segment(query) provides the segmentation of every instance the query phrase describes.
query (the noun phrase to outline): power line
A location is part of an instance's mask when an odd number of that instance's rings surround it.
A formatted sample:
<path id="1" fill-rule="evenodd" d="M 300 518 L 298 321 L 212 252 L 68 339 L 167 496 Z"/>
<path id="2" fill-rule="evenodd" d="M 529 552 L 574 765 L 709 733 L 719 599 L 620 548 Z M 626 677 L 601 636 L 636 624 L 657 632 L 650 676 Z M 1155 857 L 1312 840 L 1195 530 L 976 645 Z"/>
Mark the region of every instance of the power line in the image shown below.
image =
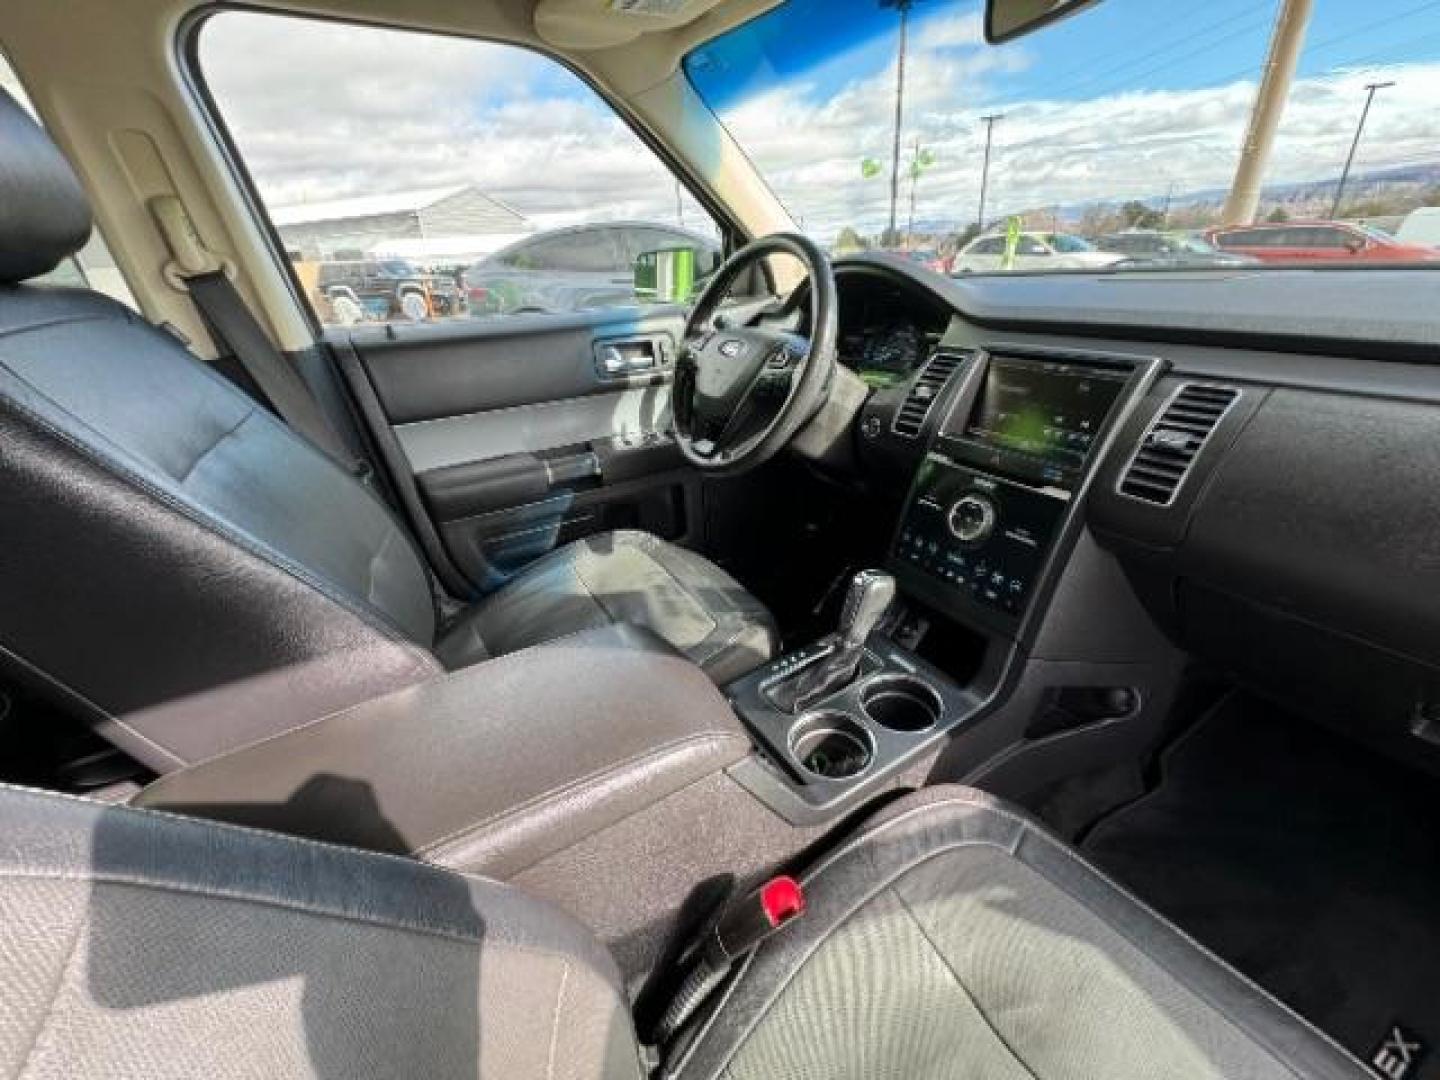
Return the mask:
<path id="1" fill-rule="evenodd" d="M 1302 62 L 1318 52 L 1372 33 L 1418 14 L 1440 7 L 1440 0 L 1426 0 L 1386 19 L 1383 23 L 1354 27 L 1311 44 L 1306 50 Z M 1249 28 L 1229 34 L 1169 60 L 1164 64 L 1136 73 L 1104 93 L 1115 94 L 1133 86 L 1153 72 L 1171 64 L 1177 64 L 1211 51 L 1249 29 Z M 1332 66 L 1361 63 L 1378 57 L 1399 46 L 1415 47 L 1440 38 L 1440 31 L 1393 43 L 1360 55 L 1336 60 Z M 1084 131 L 1091 125 L 1079 124 L 1026 141 L 1007 145 L 1007 155 L 1042 146 L 1053 146 L 1055 140 L 1073 132 Z M 1190 92 L 1213 88 L 1257 71 L 1254 64 L 1246 66 L 1182 92 Z M 1208 32 L 1226 26 L 1254 13 L 1247 12 L 1234 15 L 1209 25 Z M 982 178 L 982 208 L 984 204 L 986 182 L 988 178 L 988 154 L 991 125 L 987 123 L 987 159 Z M 1174 47 L 1173 43 L 1143 57 L 1146 61 Z M 1097 80 L 1085 80 L 1070 87 L 1071 92 Z M 1434 158 L 1415 158 L 1416 164 L 1429 164 Z M 1031 102 L 1019 102 L 1012 104 L 1022 109 L 1036 100 L 1032 97 Z M 1042 93 L 1051 90 L 1051 84 L 1040 87 Z M 1308 77 L 1323 79 L 1327 74 L 1316 74 Z M 1113 69 L 1104 75 L 1108 79 L 1116 73 Z M 1370 169 L 1391 167 L 1371 164 Z M 1409 159 L 1391 164 L 1405 164 Z"/>
<path id="2" fill-rule="evenodd" d="M 1117 83 L 1106 85 L 1113 76 L 1133 64 L 1125 65 L 1056 89 L 1054 82 L 1042 84 L 1031 97 L 1035 101 L 1039 93 L 1064 98 L 1090 87 L 1099 87 L 1098 92 L 1089 92 L 1088 97 L 1115 95 L 1132 88 L 1141 88 L 1140 83 L 1150 75 L 1167 67 L 1178 65 L 1211 51 L 1258 27 L 1259 23 L 1238 30 L 1153 66 L 1127 76 Z M 1372 23 L 1352 28 L 1308 45 L 1301 59 L 1302 64 L 1316 53 L 1381 29 L 1417 14 L 1440 7 L 1440 0 L 1427 1 L 1397 13 L 1381 23 Z M 1189 43 L 1195 37 L 1226 26 L 1255 12 L 1245 12 L 1220 21 L 1192 33 L 1186 38 L 1143 55 L 1136 62 L 1147 61 L 1168 52 L 1177 44 Z M 1440 35 L 1433 34 L 1389 44 L 1368 54 L 1336 61 L 1336 65 L 1359 63 L 1375 58 L 1400 45 L 1413 46 L 1425 43 Z M 1257 72 L 1256 64 L 1248 64 L 1223 75 L 1210 78 L 1189 90 L 1209 89 Z"/>
<path id="3" fill-rule="evenodd" d="M 1079 124 L 1024 141 L 1007 145 L 1007 152 L 1020 152 L 1040 146 L 1052 145 L 1054 140 L 1073 132 L 1088 130 L 1089 124 Z M 1255 67 L 1248 65 L 1243 68 L 1219 77 L 1208 83 L 1178 93 L 1212 89 L 1245 75 L 1254 73 Z M 1392 44 L 1365 54 L 1336 61 L 1335 66 L 1360 63 L 1379 56 L 1395 46 Z M 1395 19 L 1407 17 L 1425 10 L 1440 7 L 1440 0 L 1428 1 L 1397 15 Z M 1433 40 L 1440 40 L 1440 31 L 1417 38 L 1411 39 L 1403 43 L 1412 46 L 1425 44 Z M 1109 93 L 1118 93 L 1133 86 L 1134 82 L 1128 81 Z M 1011 105 L 1012 110 L 1017 107 L 1023 109 L 1034 102 L 1018 102 Z M 1307 56 L 1323 43 L 1317 43 L 1306 50 Z M 1342 39 L 1338 35 L 1325 40 L 1332 44 Z M 1327 76 L 1313 75 L 1309 78 L 1322 78 Z"/>
<path id="4" fill-rule="evenodd" d="M 1301 58 L 1302 65 L 1317 53 L 1368 34 L 1391 23 L 1440 6 L 1440 0 L 1426 0 L 1426 2 L 1392 16 L 1386 23 L 1369 24 L 1309 44 Z M 1417 39 L 1413 38 L 1388 45 L 1357 57 L 1343 58 L 1332 63 L 1332 68 L 1348 64 L 1361 63 L 1379 56 L 1400 44 L 1413 46 L 1436 39 L 1440 34 L 1429 34 Z M 1195 89 L 1203 89 L 1224 84 L 1232 80 L 1252 73 L 1253 68 L 1248 66 L 1210 80 Z M 1312 74 L 1311 78 L 1323 77 Z"/>
<path id="5" fill-rule="evenodd" d="M 1114 57 L 1130 57 L 1133 63 L 1136 49 L 1143 43 L 1152 43 L 1157 29 L 1162 34 L 1174 27 L 1174 13 L 1162 10 L 1160 19 L 1145 23 L 1142 32 L 1126 40 L 1117 47 L 1097 54 L 1086 54 L 1083 63 L 1070 66 L 1062 69 L 1050 79 L 1047 85 L 1070 85 L 1074 76 L 1080 76 L 1082 81 L 1088 79 L 1097 68 L 1112 71 L 1113 67 L 1107 63 Z M 1206 33 L 1209 29 L 1223 25 L 1232 19 L 1245 16 L 1248 11 L 1222 19 L 1209 27 L 1187 32 L 1175 40 L 1172 45 L 1184 44 L 1198 34 Z M 1269 0 L 1261 0 L 1260 4 L 1251 3 L 1251 8 L 1261 6 Z"/>
<path id="6" fill-rule="evenodd" d="M 1108 69 L 1061 88 L 1058 96 L 1069 97 L 1082 92 L 1088 97 L 1101 96 L 1114 90 L 1107 89 L 1113 82 L 1115 76 L 1143 64 L 1148 64 L 1162 56 L 1167 58 L 1136 73 L 1126 76 L 1118 85 L 1122 88 L 1166 68 L 1184 63 L 1269 24 L 1268 12 L 1250 11 L 1212 24 L 1159 48 L 1140 55 L 1129 62 Z M 1244 25 L 1220 37 L 1175 56 L 1165 56 L 1175 49 L 1194 44 L 1196 40 L 1241 20 L 1246 20 Z M 1101 87 L 1098 93 L 1088 88 Z"/>

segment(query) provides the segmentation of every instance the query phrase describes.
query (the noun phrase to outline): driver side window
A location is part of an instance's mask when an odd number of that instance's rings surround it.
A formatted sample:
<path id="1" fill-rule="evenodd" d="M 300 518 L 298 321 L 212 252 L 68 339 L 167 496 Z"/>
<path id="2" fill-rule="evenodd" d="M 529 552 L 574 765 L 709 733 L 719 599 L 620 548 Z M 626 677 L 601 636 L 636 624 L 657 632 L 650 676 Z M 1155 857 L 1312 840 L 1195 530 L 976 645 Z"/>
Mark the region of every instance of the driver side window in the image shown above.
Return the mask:
<path id="1" fill-rule="evenodd" d="M 660 248 L 689 247 L 701 266 L 720 248 L 719 231 L 709 215 L 659 159 L 591 88 L 555 61 L 517 46 L 260 12 L 223 11 L 209 17 L 200 34 L 198 56 L 202 75 L 291 261 L 298 284 L 322 324 L 347 326 L 415 320 L 466 320 L 639 306 L 655 298 L 654 288 L 636 290 L 637 256 Z M 330 286 L 340 266 L 388 266 L 387 272 L 356 275 L 343 293 Z M 632 237 L 662 241 L 638 252 Z M 296 109 L 301 101 L 324 101 L 324 108 Z"/>

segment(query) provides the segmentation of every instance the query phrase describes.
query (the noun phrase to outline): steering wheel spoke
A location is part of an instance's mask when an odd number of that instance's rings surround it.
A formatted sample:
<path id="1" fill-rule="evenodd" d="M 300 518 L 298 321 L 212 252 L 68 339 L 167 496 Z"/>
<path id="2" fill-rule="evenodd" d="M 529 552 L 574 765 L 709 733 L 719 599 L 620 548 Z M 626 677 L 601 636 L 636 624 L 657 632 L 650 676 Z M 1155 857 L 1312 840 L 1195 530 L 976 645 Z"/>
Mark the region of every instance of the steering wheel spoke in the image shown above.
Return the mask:
<path id="1" fill-rule="evenodd" d="M 797 234 L 778 234 L 757 240 L 731 257 L 701 294 L 687 324 L 673 391 L 676 439 L 690 463 L 707 470 L 734 473 L 754 467 L 775 454 L 813 417 L 828 395 L 835 366 L 836 320 L 836 289 L 827 259 L 814 242 Z M 780 253 L 796 256 L 808 271 L 809 337 L 797 332 L 801 314 L 797 291 L 782 299 L 743 301 L 720 308 L 731 286 L 753 262 Z"/>

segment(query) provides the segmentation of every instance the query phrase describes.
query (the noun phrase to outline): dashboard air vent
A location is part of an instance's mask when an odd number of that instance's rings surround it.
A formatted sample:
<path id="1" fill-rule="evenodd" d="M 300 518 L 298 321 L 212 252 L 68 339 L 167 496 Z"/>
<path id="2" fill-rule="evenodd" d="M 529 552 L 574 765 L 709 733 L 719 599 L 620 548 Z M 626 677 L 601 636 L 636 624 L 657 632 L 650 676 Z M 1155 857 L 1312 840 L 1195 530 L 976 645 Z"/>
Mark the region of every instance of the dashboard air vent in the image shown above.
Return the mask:
<path id="1" fill-rule="evenodd" d="M 917 438 L 921 432 L 932 408 L 949 379 L 964 363 L 968 358 L 966 354 L 944 353 L 936 352 L 924 366 L 911 386 L 892 423 L 892 433 L 907 438 Z"/>
<path id="2" fill-rule="evenodd" d="M 1237 390 L 1225 387 L 1197 384 L 1183 385 L 1149 429 L 1120 482 L 1119 492 L 1137 499 L 1162 506 L 1170 505 L 1204 444 L 1239 395 Z"/>

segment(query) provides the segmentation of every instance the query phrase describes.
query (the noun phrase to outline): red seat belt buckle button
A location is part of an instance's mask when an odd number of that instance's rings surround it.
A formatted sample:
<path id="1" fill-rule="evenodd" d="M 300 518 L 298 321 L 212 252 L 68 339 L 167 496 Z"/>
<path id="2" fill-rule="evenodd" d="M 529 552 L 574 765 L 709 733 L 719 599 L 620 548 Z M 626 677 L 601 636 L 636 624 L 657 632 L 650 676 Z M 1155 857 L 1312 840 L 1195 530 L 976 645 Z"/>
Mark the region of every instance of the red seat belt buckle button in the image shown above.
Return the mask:
<path id="1" fill-rule="evenodd" d="M 789 876 L 779 876 L 766 883 L 760 890 L 760 902 L 766 916 L 772 927 L 776 929 L 805 912 L 805 896 L 799 883 Z"/>
<path id="2" fill-rule="evenodd" d="M 791 877 L 782 876 L 772 879 L 742 899 L 730 904 L 715 925 L 706 951 L 715 966 L 728 965 L 753 950 L 766 939 L 804 913 L 806 904 L 802 886 Z"/>

